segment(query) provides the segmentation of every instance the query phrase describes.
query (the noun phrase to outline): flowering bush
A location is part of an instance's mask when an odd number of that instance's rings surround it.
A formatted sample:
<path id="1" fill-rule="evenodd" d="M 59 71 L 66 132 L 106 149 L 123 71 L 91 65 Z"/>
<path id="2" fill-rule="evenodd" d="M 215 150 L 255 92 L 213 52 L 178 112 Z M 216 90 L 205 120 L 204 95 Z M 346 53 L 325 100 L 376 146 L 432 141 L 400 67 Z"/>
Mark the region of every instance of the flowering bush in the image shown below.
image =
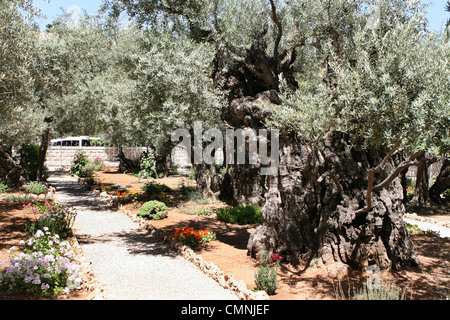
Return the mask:
<path id="1" fill-rule="evenodd" d="M 170 234 L 172 238 L 176 241 L 188 246 L 194 247 L 206 242 L 212 241 L 216 240 L 216 233 L 209 230 L 196 230 L 192 228 L 183 228 L 174 231 Z"/>
<path id="2" fill-rule="evenodd" d="M 37 230 L 35 234 L 25 245 L 24 252 L 16 255 L 15 250 L 18 248 L 12 247 L 10 250 L 9 266 L 4 273 L 0 273 L 0 284 L 12 292 L 25 292 L 31 294 L 58 294 L 62 292 L 68 293 L 72 290 L 79 288 L 81 283 L 80 272 L 80 267 L 77 263 L 76 256 L 68 241 L 60 241 L 59 236 L 51 233 L 45 226 L 42 230 Z M 4 262 L 0 262 L 0 266 L 6 265 Z"/>
<path id="3" fill-rule="evenodd" d="M 94 173 L 96 170 L 96 165 L 90 161 L 87 157 L 84 152 L 79 150 L 75 155 L 71 165 L 70 171 L 71 175 L 75 175 L 79 177 L 87 178 L 88 177 L 92 177 Z"/>
<path id="4" fill-rule="evenodd" d="M 72 159 L 72 164 L 70 169 L 70 173 L 73 175 L 78 175 L 78 177 L 80 173 L 87 164 L 88 162 L 88 160 L 86 156 L 83 151 L 78 151 L 75 155 L 73 161 Z"/>
<path id="5" fill-rule="evenodd" d="M 125 204 L 123 203 L 137 202 L 144 199 L 141 195 L 132 190 L 131 192 L 127 191 L 117 192 L 116 197 L 117 195 L 119 203 Z"/>
<path id="6" fill-rule="evenodd" d="M 53 234 L 59 235 L 63 238 L 66 238 L 70 233 L 77 214 L 71 209 L 60 204 L 51 204 L 46 201 L 44 205 L 32 199 L 28 205 L 24 205 L 25 208 L 29 208 L 34 213 L 41 215 L 27 227 L 27 233 L 34 235 L 39 230 L 46 228 Z"/>
<path id="7" fill-rule="evenodd" d="M 278 288 L 277 277 L 277 273 L 280 263 L 284 259 L 280 255 L 276 254 L 273 255 L 273 259 L 275 262 L 275 266 L 271 265 L 269 259 L 268 253 L 264 252 L 262 255 L 263 262 L 255 273 L 255 283 L 258 290 L 264 290 L 267 294 L 271 295 L 275 293 L 276 289 Z"/>
<path id="8" fill-rule="evenodd" d="M 95 158 L 93 163 L 94 167 L 94 170 L 97 171 L 103 170 L 105 168 L 105 164 L 104 164 L 103 160 L 97 157 L 98 158 Z"/>

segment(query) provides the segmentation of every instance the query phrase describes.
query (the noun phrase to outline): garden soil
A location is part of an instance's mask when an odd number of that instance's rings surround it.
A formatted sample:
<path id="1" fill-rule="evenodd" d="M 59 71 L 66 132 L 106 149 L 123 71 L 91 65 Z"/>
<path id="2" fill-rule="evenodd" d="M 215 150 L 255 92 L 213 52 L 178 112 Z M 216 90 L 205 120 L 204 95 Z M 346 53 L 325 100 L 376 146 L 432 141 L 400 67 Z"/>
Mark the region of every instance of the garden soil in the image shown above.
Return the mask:
<path id="1" fill-rule="evenodd" d="M 169 216 L 165 219 L 152 222 L 154 227 L 168 232 L 185 227 L 192 227 L 198 229 L 208 229 L 216 232 L 218 239 L 194 249 L 204 260 L 212 262 L 226 273 L 230 273 L 238 281 L 243 280 L 249 289 L 255 288 L 254 275 L 258 268 L 257 262 L 246 254 L 248 238 L 257 225 L 240 226 L 218 221 L 214 211 L 225 204 L 211 201 L 206 204 L 195 204 L 214 212 L 209 216 L 188 215 L 186 209 L 194 205 L 177 198 L 177 191 L 182 182 L 186 185 L 194 183 L 182 176 L 170 176 L 172 177 L 153 180 L 171 187 L 175 202 L 169 208 Z M 382 280 L 394 282 L 405 291 L 405 299 L 424 300 L 439 300 L 448 298 L 450 294 L 450 239 L 418 234 L 413 234 L 412 238 L 420 263 L 420 268 L 410 268 L 400 271 L 382 272 Z M 352 295 L 352 291 L 360 288 L 367 280 L 370 274 L 349 270 L 343 274 L 337 275 L 317 266 L 295 266 L 288 263 L 282 263 L 278 275 L 279 287 L 274 295 L 270 296 L 270 300 L 322 300 L 347 299 Z M 23 225 L 33 217 L 18 205 L 0 203 L 0 261 L 6 261 L 8 248 L 12 245 L 16 245 L 23 236 Z M 111 171 L 97 173 L 97 181 L 104 184 L 121 184 L 129 190 L 140 191 L 142 186 L 151 179 L 139 179 L 130 174 L 122 174 Z M 450 221 L 450 213 L 448 207 L 439 207 L 429 211 L 424 211 L 419 214 L 431 216 L 439 221 Z M 88 290 L 70 294 L 66 299 L 86 299 L 90 297 Z M 138 211 L 131 203 L 121 207 L 119 212 L 126 210 L 134 214 Z M 6 296 L 0 292 L 0 298 L 12 298 Z"/>

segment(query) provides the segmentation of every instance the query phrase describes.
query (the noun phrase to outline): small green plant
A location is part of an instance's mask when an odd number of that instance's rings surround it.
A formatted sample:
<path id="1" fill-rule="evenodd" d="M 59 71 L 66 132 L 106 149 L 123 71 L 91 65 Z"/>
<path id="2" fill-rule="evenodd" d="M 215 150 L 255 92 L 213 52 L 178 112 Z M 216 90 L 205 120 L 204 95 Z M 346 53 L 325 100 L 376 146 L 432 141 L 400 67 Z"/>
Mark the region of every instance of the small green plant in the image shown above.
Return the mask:
<path id="1" fill-rule="evenodd" d="M 221 208 L 217 210 L 217 216 L 220 221 L 228 222 L 230 223 L 242 225 L 248 224 L 261 223 L 263 222 L 263 217 L 261 207 L 253 205 L 248 205 L 246 206 L 240 206 Z"/>
<path id="2" fill-rule="evenodd" d="M 358 289 L 354 294 L 354 298 L 357 300 L 405 300 L 405 293 L 396 285 L 389 282 L 382 283 L 377 287 L 369 288 L 365 283 L 362 288 Z"/>
<path id="3" fill-rule="evenodd" d="M 32 196 L 27 194 L 28 195 L 9 195 L 3 198 L 3 201 L 7 203 L 25 203 L 30 202 L 33 198 Z"/>
<path id="4" fill-rule="evenodd" d="M 168 207 L 162 202 L 154 200 L 144 203 L 142 206 L 139 210 L 137 214 L 138 216 L 143 218 L 146 219 L 150 219 L 157 220 L 165 218 L 168 214 Z"/>
<path id="5" fill-rule="evenodd" d="M 9 190 L 10 189 L 8 185 L 0 182 L 0 193 L 3 193 Z"/>
<path id="6" fill-rule="evenodd" d="M 190 169 L 190 171 L 187 178 L 190 180 L 196 180 L 196 177 L 195 170 L 192 166 Z"/>
<path id="7" fill-rule="evenodd" d="M 409 202 L 406 204 L 406 208 L 408 212 L 416 212 L 421 210 L 422 209 L 422 205 L 421 207 L 420 203 L 416 202 Z"/>
<path id="8" fill-rule="evenodd" d="M 163 184 L 159 184 L 151 181 L 147 183 L 143 186 L 141 188 L 145 193 L 150 194 L 155 194 L 163 192 L 168 192 L 172 190 L 167 186 Z"/>
<path id="9" fill-rule="evenodd" d="M 203 206 L 200 208 L 198 208 L 194 206 L 191 206 L 183 208 L 182 207 L 181 211 L 189 215 L 195 215 L 208 216 L 212 215 L 213 212 L 211 208 L 206 208 Z"/>
<path id="10" fill-rule="evenodd" d="M 153 155 L 149 153 L 145 152 L 141 154 L 141 155 L 139 163 L 139 171 L 137 174 L 138 177 L 145 178 L 158 178 L 155 174 L 155 167 L 156 169 L 155 163 L 155 159 Z"/>
<path id="11" fill-rule="evenodd" d="M 317 265 L 318 263 L 318 258 L 316 257 L 314 258 L 310 261 L 310 266 L 312 267 Z"/>
<path id="12" fill-rule="evenodd" d="M 105 164 L 104 164 L 103 160 L 97 157 L 98 158 L 95 158 L 93 163 L 94 167 L 95 172 L 96 171 L 100 171 L 104 169 L 105 168 Z"/>
<path id="13" fill-rule="evenodd" d="M 418 227 L 417 225 L 413 225 L 408 223 L 406 225 L 407 230 L 409 234 L 413 234 L 420 233 L 421 231 Z"/>
<path id="14" fill-rule="evenodd" d="M 179 192 L 181 195 L 189 197 L 189 195 L 193 194 L 194 193 L 198 192 L 196 187 L 195 186 L 191 186 L 185 185 L 184 181 L 183 180 L 180 184 Z"/>
<path id="15" fill-rule="evenodd" d="M 412 225 L 408 223 L 407 222 L 406 226 L 408 233 L 413 234 L 421 234 L 432 237 L 438 237 L 440 236 L 440 232 L 429 229 L 424 231 L 420 229 L 417 225 Z"/>
<path id="16" fill-rule="evenodd" d="M 47 191 L 47 187 L 41 183 L 39 182 L 32 182 L 24 186 L 24 190 L 29 193 L 38 194 L 45 194 Z"/>
<path id="17" fill-rule="evenodd" d="M 255 283 L 258 290 L 264 290 L 269 295 L 273 295 L 278 287 L 277 276 L 278 269 L 283 258 L 277 254 L 272 255 L 275 262 L 275 267 L 269 260 L 269 255 L 267 251 L 263 252 L 261 257 L 263 261 L 259 268 L 255 273 Z"/>

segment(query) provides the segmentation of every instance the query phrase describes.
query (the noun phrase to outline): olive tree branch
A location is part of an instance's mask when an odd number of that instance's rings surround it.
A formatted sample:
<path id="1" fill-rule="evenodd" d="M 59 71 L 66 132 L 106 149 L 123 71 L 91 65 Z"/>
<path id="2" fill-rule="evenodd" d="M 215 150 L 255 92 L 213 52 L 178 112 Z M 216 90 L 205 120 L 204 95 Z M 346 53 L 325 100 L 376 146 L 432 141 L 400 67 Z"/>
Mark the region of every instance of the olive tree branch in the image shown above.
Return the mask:
<path id="1" fill-rule="evenodd" d="M 355 216 L 364 213 L 365 213 L 371 210 L 372 206 L 371 198 L 372 192 L 376 192 L 380 191 L 387 186 L 404 170 L 411 166 L 416 165 L 428 160 L 425 158 L 419 161 L 418 162 L 417 158 L 425 154 L 425 151 L 419 151 L 414 153 L 407 158 L 398 165 L 391 173 L 387 178 L 377 185 L 373 186 L 375 174 L 382 170 L 386 164 L 389 159 L 396 153 L 399 143 L 397 143 L 396 147 L 392 149 L 379 165 L 375 168 L 369 170 L 368 175 L 368 187 L 366 193 L 366 207 L 360 209 L 355 212 Z"/>

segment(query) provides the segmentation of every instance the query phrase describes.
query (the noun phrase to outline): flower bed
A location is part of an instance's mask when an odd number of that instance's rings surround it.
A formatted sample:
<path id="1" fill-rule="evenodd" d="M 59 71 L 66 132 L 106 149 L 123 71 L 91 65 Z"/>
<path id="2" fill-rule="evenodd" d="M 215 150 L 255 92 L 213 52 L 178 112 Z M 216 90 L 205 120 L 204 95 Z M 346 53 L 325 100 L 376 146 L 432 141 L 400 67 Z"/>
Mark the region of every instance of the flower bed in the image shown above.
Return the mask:
<path id="1" fill-rule="evenodd" d="M 83 268 L 71 242 L 76 243 L 71 237 L 71 229 L 76 213 L 61 205 L 47 202 L 41 203 L 32 199 L 30 203 L 21 207 L 33 213 L 35 219 L 26 225 L 26 236 L 20 241 L 18 246 L 11 247 L 9 251 L 9 258 L 7 262 L 0 262 L 0 267 L 4 267 L 0 275 L 0 286 L 11 294 L 29 294 L 35 296 L 56 296 L 62 293 L 69 293 L 81 288 Z"/>
<path id="2" fill-rule="evenodd" d="M 39 229 L 32 238 L 25 244 L 24 253 L 16 254 L 17 248 L 13 247 L 10 250 L 11 257 L 8 261 L 10 266 L 6 268 L 6 272 L 0 275 L 0 283 L 13 293 L 22 292 L 35 295 L 56 295 L 63 292 L 68 293 L 73 290 L 79 288 L 81 284 L 80 271 L 80 265 L 78 264 L 76 255 L 68 241 L 60 241 L 59 236 L 48 231 L 48 228 L 44 227 L 43 231 Z M 7 263 L 0 263 L 1 266 Z"/>
<path id="3" fill-rule="evenodd" d="M 171 237 L 176 241 L 188 246 L 193 247 L 201 245 L 203 243 L 212 241 L 216 240 L 216 233 L 209 230 L 196 230 L 192 228 L 181 228 L 183 229 L 178 229 L 170 233 Z"/>

